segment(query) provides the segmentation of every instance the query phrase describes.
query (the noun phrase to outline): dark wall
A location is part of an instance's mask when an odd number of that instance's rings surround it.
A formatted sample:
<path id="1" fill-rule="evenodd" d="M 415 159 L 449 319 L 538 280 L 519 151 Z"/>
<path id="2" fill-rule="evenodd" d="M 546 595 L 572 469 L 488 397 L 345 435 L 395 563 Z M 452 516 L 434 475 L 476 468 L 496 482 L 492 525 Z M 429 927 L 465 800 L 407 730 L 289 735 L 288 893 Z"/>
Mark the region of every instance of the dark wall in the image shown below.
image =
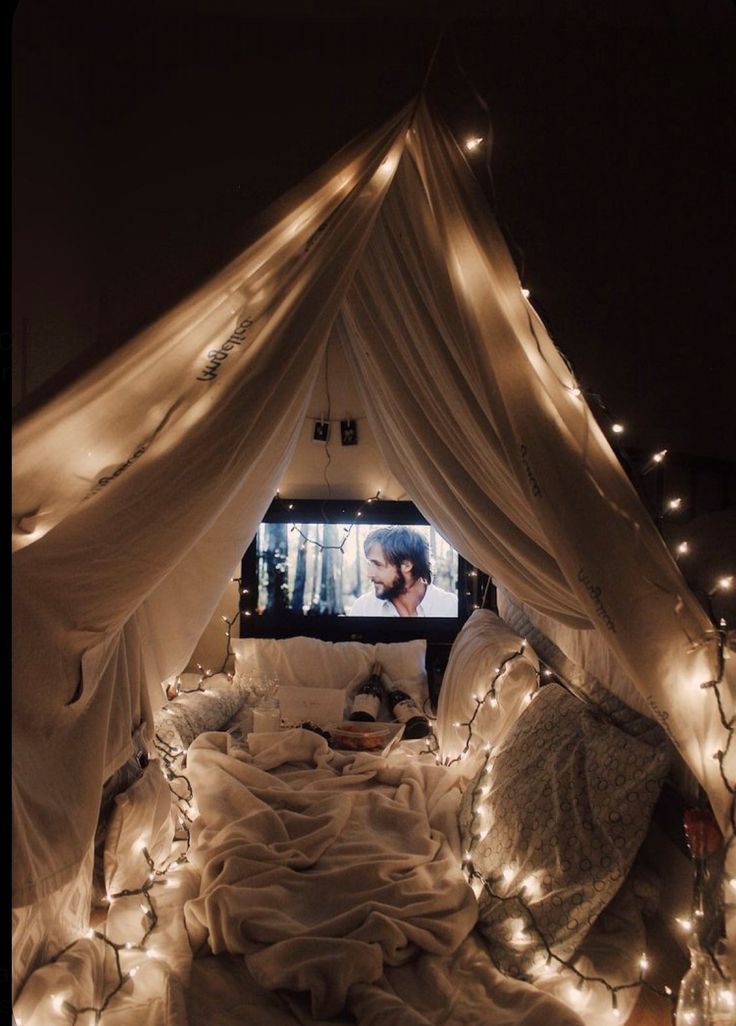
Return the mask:
<path id="1" fill-rule="evenodd" d="M 13 25 L 13 352 L 13 394 L 22 414 L 83 365 L 120 344 L 167 309 L 244 246 L 255 214 L 361 131 L 372 128 L 410 98 L 421 81 L 439 33 L 431 6 L 352 4 L 350 17 L 335 17 L 330 4 L 286 6 L 280 17 L 256 17 L 251 6 L 228 0 L 105 0 L 22 0 Z M 731 5 L 714 0 L 707 5 L 659 0 L 646 6 L 579 3 L 534 4 L 509 2 L 458 6 L 459 21 L 447 28 L 433 71 L 432 89 L 454 128 L 484 134 L 488 123 L 464 76 L 489 103 L 493 118 L 493 169 L 499 214 L 533 299 L 581 382 L 627 424 L 629 443 L 724 458 L 736 455 L 736 428 L 731 410 L 733 276 L 731 250 L 735 27 Z"/>

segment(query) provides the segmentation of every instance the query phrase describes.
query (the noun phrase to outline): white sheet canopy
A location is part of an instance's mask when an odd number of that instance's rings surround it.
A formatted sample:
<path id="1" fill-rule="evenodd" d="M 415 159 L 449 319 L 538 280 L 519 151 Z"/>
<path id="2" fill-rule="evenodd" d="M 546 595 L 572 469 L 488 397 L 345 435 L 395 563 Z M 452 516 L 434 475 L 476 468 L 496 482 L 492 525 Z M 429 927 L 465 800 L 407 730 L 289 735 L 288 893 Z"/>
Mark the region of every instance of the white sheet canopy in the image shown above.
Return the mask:
<path id="1" fill-rule="evenodd" d="M 523 293 L 514 266 L 478 185 L 451 135 L 422 102 L 342 153 L 270 211 L 266 229 L 245 252 L 192 296 L 17 427 L 14 438 L 14 904 L 28 905 L 71 878 L 93 838 L 102 781 L 130 755 L 131 729 L 151 719 L 151 700 L 162 679 L 183 669 L 290 462 L 331 332 L 344 346 L 386 464 L 424 514 L 462 554 L 532 606 L 573 626 L 598 628 L 706 789 L 723 826 L 732 812 L 715 753 L 727 744 L 710 683 L 721 673 L 713 627 L 692 595 L 587 407 L 572 376 Z"/>

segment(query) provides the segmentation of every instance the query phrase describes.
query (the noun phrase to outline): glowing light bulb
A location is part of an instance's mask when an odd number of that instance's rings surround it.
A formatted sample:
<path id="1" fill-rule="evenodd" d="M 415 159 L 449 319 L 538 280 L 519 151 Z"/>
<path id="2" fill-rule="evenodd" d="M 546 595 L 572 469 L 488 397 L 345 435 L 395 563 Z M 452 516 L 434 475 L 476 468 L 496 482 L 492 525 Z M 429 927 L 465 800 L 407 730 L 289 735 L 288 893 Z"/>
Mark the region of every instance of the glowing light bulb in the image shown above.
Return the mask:
<path id="1" fill-rule="evenodd" d="M 134 978 L 137 974 L 140 968 L 140 966 L 134 966 L 129 970 L 128 974 L 129 978 Z"/>
<path id="2" fill-rule="evenodd" d="M 581 986 L 570 985 L 567 989 L 567 993 L 566 994 L 568 1003 L 575 1007 L 579 1007 L 583 1002 L 584 998 L 581 990 Z"/>
<path id="3" fill-rule="evenodd" d="M 661 463 L 664 459 L 667 454 L 668 449 L 663 449 L 653 454 L 652 459 L 655 463 Z"/>
<path id="4" fill-rule="evenodd" d="M 688 553 L 689 549 L 689 544 L 687 541 L 683 541 L 677 546 L 677 550 L 678 554 L 684 554 Z"/>
<path id="5" fill-rule="evenodd" d="M 570 388 L 570 391 L 574 396 L 579 397 L 582 393 L 581 389 L 579 387 L 575 386 Z"/>
<path id="6" fill-rule="evenodd" d="M 530 290 L 526 288 L 522 288 L 521 290 L 522 294 L 525 298 L 529 298 L 530 296 Z"/>
<path id="7" fill-rule="evenodd" d="M 611 429 L 614 434 L 620 434 L 624 433 L 625 429 L 624 425 L 618 422 L 613 424 Z"/>
<path id="8" fill-rule="evenodd" d="M 650 964 L 648 959 L 646 953 L 642 953 L 641 957 L 639 961 L 639 965 L 642 973 L 648 970 Z"/>
<path id="9" fill-rule="evenodd" d="M 483 137 L 472 137 L 465 140 L 465 149 L 471 152 L 477 149 L 483 141 Z"/>
<path id="10" fill-rule="evenodd" d="M 675 510 L 681 508 L 682 504 L 682 497 L 674 497 L 668 501 L 667 505 L 670 510 Z"/>
<path id="11" fill-rule="evenodd" d="M 520 886 L 521 891 L 532 897 L 538 894 L 539 886 L 537 879 L 533 874 L 530 874 L 525 877 Z"/>
<path id="12" fill-rule="evenodd" d="M 729 590 L 732 588 L 734 579 L 732 575 L 722 577 L 718 579 L 718 585 L 719 589 L 724 590 Z"/>
<path id="13" fill-rule="evenodd" d="M 524 928 L 518 928 L 512 936 L 512 942 L 518 947 L 527 947 L 531 942 L 531 938 L 526 933 Z"/>
<path id="14" fill-rule="evenodd" d="M 687 932 L 691 931 L 693 927 L 692 921 L 687 918 L 675 917 L 678 924 L 683 929 Z"/>
<path id="15" fill-rule="evenodd" d="M 466 850 L 463 855 L 463 863 L 468 864 L 472 862 L 472 855 L 470 851 Z"/>

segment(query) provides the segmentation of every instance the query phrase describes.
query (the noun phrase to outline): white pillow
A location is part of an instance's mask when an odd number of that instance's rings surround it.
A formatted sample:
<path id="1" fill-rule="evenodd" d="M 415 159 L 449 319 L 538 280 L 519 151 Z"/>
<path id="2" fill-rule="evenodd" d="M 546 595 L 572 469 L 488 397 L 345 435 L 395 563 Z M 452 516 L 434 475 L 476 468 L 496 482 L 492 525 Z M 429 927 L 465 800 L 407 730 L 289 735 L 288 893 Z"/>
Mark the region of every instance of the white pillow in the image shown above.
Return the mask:
<path id="1" fill-rule="evenodd" d="M 642 715 L 652 718 L 651 710 L 634 683 L 619 664 L 598 629 L 576 630 L 536 611 L 499 585 L 497 589 L 497 601 L 499 613 L 505 622 L 528 639 L 543 660 L 554 670 L 580 690 L 590 693 L 590 676 L 600 681 L 612 694 Z M 568 660 L 564 665 L 558 662 L 560 654 Z M 548 648 L 550 642 L 559 652 L 554 652 Z"/>
<path id="2" fill-rule="evenodd" d="M 300 637 L 282 639 L 252 638 L 230 640 L 234 652 L 236 675 L 247 678 L 251 673 L 277 675 L 281 685 L 332 688 L 346 688 L 367 678 L 375 657 L 374 646 L 356 642 L 328 642 L 315 638 Z"/>
<path id="3" fill-rule="evenodd" d="M 474 715 L 472 752 L 489 743 L 498 746 L 523 711 L 529 695 L 537 689 L 538 659 L 533 650 L 490 609 L 475 610 L 454 640 L 440 692 L 437 719 L 437 735 L 442 756 L 454 759 L 464 750 L 468 739 L 468 727 L 454 724 L 467 724 Z M 487 695 L 498 668 L 516 653 L 523 650 L 523 655 L 508 662 L 508 669 L 496 684 L 496 707 L 487 700 L 476 715 L 477 704 L 474 696 L 483 697 Z"/>
<path id="4" fill-rule="evenodd" d="M 380 663 L 385 682 L 406 691 L 423 708 L 428 698 L 426 667 L 426 640 L 420 639 L 407 642 L 370 644 L 359 642 L 330 642 L 308 637 L 295 637 L 283 639 L 247 638 L 230 640 L 234 655 L 236 679 L 247 685 L 247 677 L 252 673 L 276 675 L 282 685 L 343 689 L 345 693 L 345 709 L 348 714 L 354 693 L 368 677 L 375 661 Z M 384 702 L 379 716 L 380 720 L 392 720 Z"/>
<path id="5" fill-rule="evenodd" d="M 176 824 L 176 817 L 170 788 L 162 773 L 159 760 L 150 760 L 142 774 L 127 790 L 116 796 L 114 808 L 108 826 L 105 840 L 104 861 L 105 882 L 108 893 L 141 887 L 150 871 L 140 846 L 144 844 L 157 868 L 161 868 L 169 860 Z"/>
<path id="6" fill-rule="evenodd" d="M 406 692 L 424 713 L 429 711 L 429 698 L 426 668 L 426 639 L 417 639 L 408 642 L 378 643 L 374 646 L 375 652 L 375 660 L 381 664 L 384 683 Z M 391 720 L 393 718 L 382 708 L 381 719 Z"/>

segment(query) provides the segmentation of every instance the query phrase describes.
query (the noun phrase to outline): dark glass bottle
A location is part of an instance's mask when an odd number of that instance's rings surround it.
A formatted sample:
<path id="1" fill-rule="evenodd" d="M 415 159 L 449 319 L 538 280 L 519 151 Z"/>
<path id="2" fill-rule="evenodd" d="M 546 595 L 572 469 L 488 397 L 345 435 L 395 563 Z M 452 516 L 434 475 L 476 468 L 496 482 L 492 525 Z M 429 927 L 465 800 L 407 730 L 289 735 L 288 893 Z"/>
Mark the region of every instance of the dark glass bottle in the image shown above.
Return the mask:
<path id="1" fill-rule="evenodd" d="M 430 722 L 423 714 L 410 695 L 398 688 L 391 687 L 387 692 L 387 701 L 392 714 L 397 721 L 404 724 L 403 738 L 408 740 L 426 737 L 430 731 Z"/>
<path id="2" fill-rule="evenodd" d="M 381 682 L 381 664 L 375 663 L 368 678 L 360 687 L 354 697 L 352 710 L 349 716 L 350 720 L 375 722 L 378 717 L 384 692 Z"/>

